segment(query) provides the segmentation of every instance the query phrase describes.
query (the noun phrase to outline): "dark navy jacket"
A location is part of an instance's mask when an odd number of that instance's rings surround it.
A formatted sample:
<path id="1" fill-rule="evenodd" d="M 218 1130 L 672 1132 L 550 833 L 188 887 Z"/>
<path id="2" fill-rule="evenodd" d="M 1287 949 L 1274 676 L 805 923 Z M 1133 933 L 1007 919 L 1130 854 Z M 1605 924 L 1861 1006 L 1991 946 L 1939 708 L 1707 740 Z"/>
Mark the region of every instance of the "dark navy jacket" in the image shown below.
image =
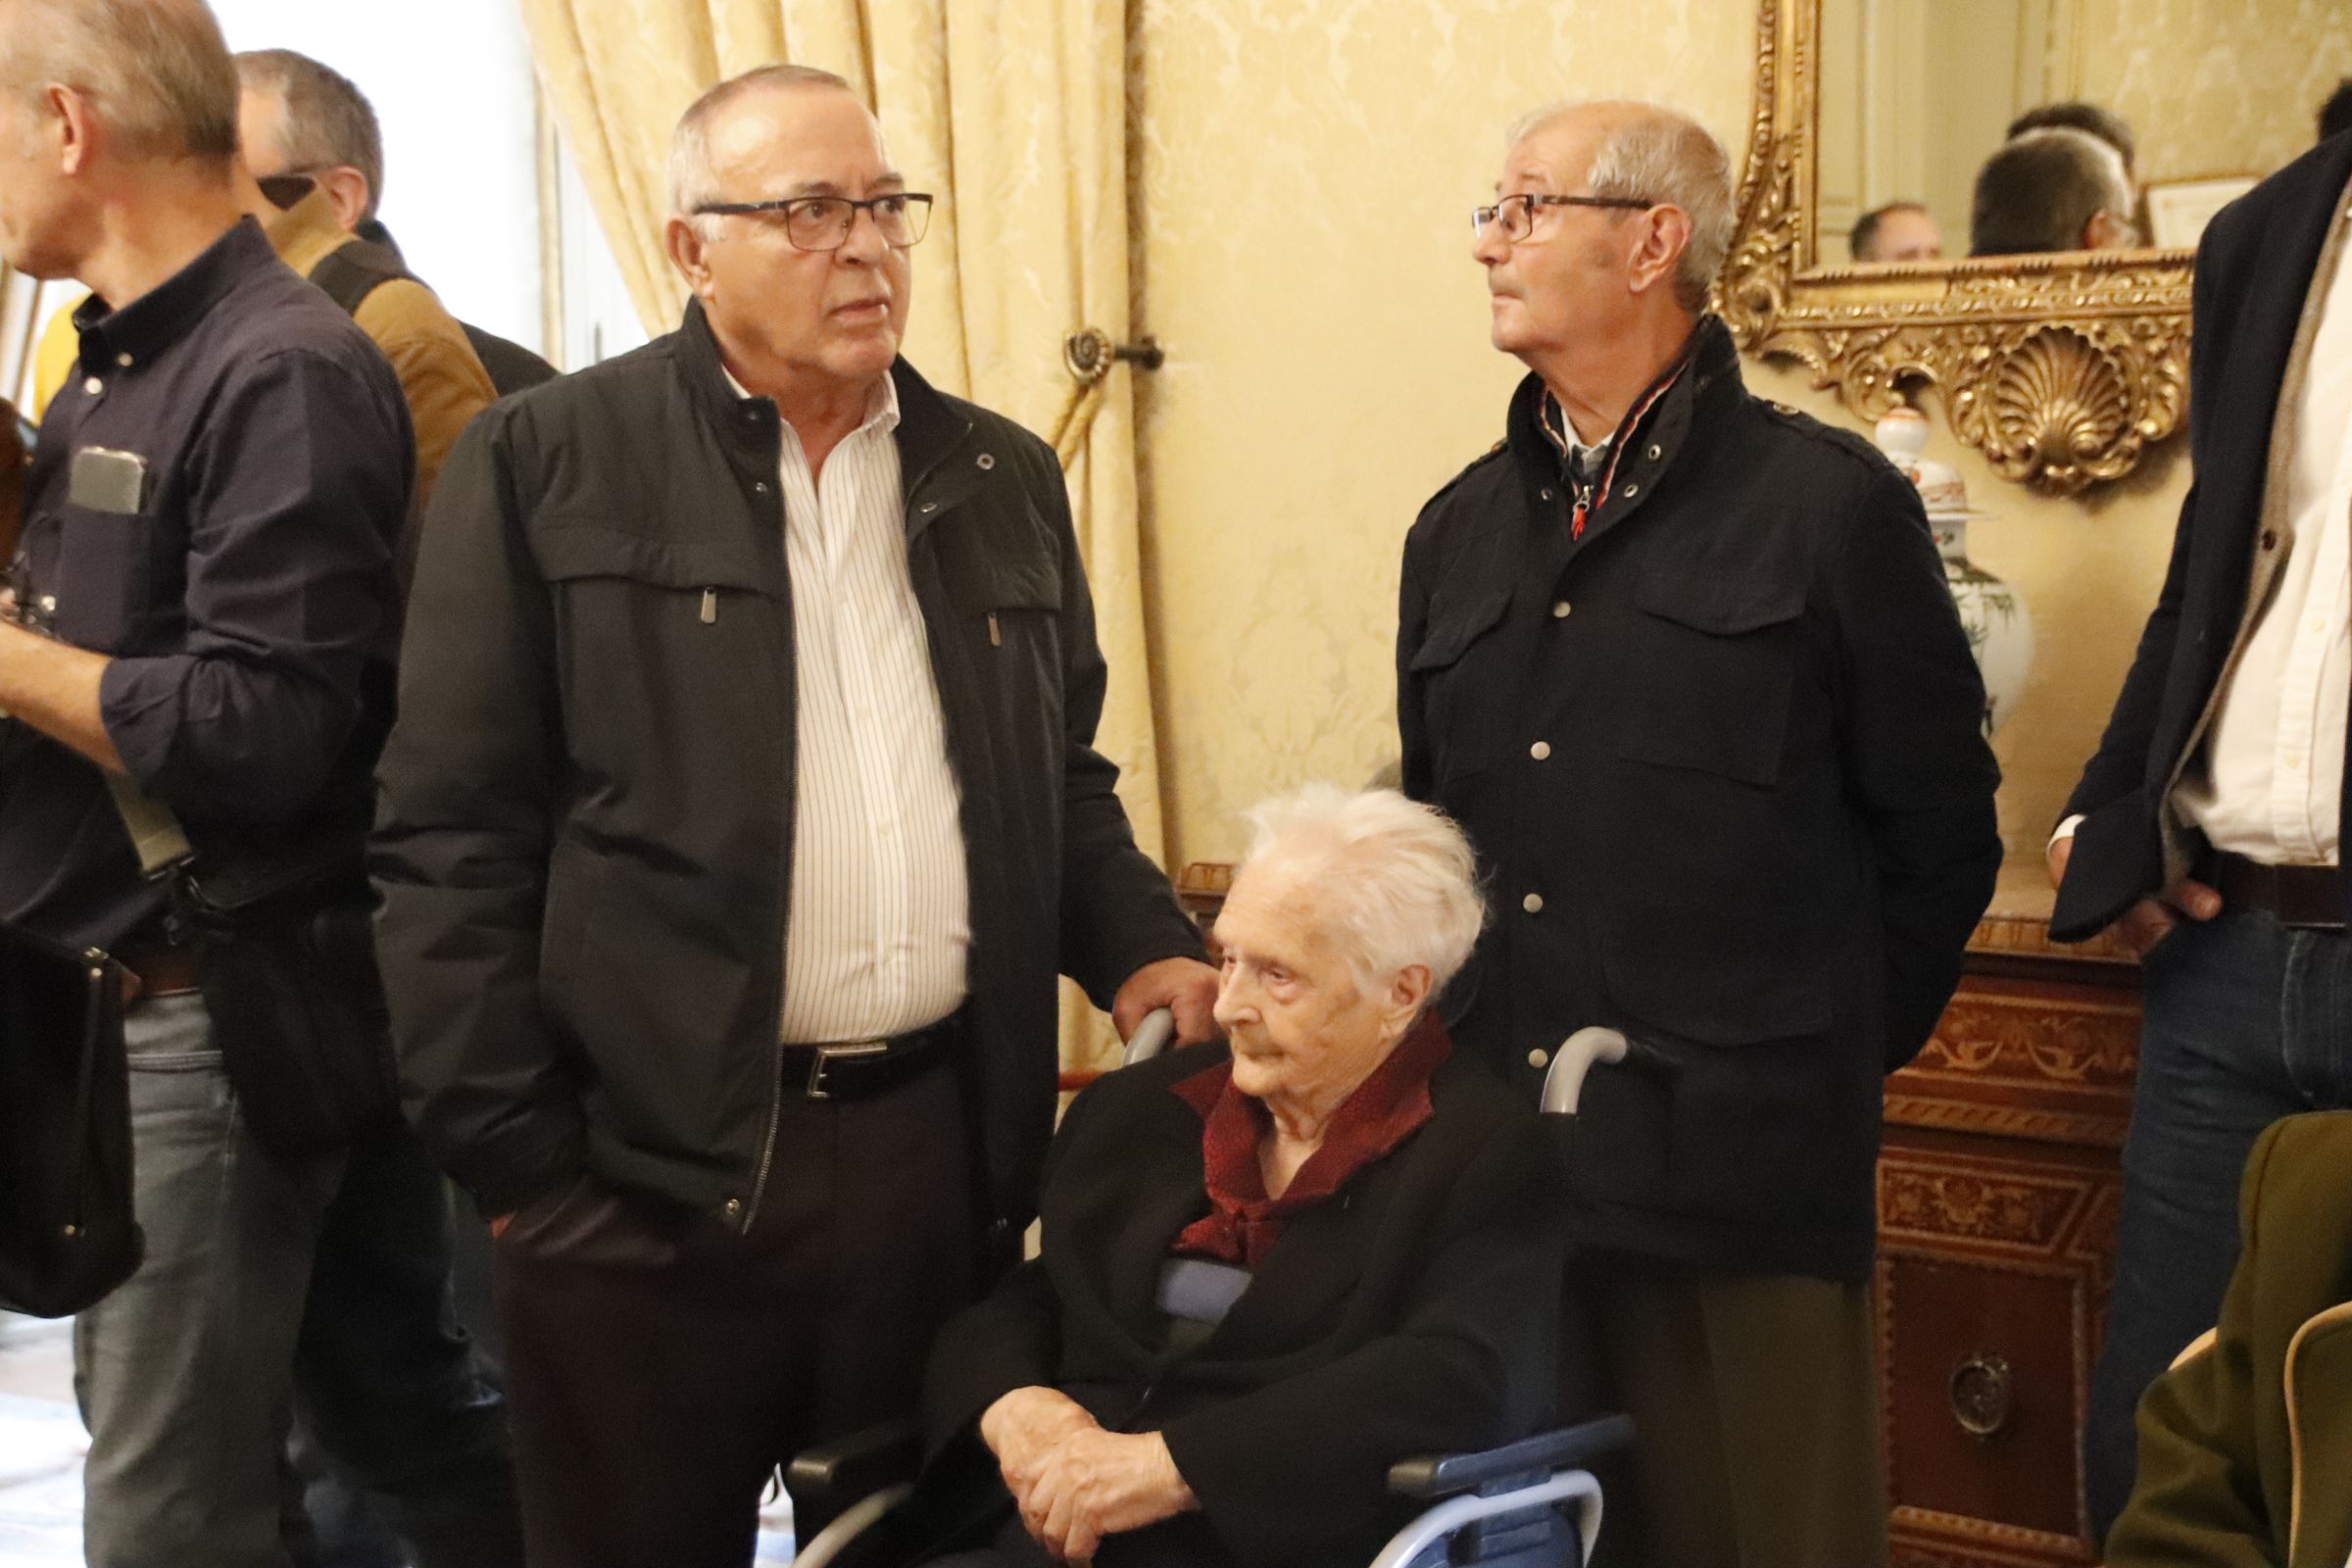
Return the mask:
<path id="1" fill-rule="evenodd" d="M 1585 1089 L 1572 1174 L 1584 1240 L 1724 1268 L 1861 1279 L 1871 1254 L 1882 1077 L 1921 1049 L 1957 981 L 1965 943 L 1989 898 L 2000 855 L 1993 803 L 1998 771 L 1982 733 L 1984 697 L 1912 486 L 1864 441 L 1748 395 L 1728 331 L 1712 317 L 1699 324 L 1689 365 L 1641 424 L 1618 435 L 1614 485 L 1580 541 L 1572 539 L 1559 453 L 1536 422 L 1541 384 L 1531 375 L 1512 403 L 1506 441 L 1429 502 L 1405 544 L 1397 662 L 1405 789 L 1458 819 L 1479 849 L 1494 923 L 1446 1004 L 1456 1037 L 1534 1088 L 1546 1054 L 1586 1024 L 1618 1025 L 1652 1048 L 1629 1065 L 1597 1068 Z"/>

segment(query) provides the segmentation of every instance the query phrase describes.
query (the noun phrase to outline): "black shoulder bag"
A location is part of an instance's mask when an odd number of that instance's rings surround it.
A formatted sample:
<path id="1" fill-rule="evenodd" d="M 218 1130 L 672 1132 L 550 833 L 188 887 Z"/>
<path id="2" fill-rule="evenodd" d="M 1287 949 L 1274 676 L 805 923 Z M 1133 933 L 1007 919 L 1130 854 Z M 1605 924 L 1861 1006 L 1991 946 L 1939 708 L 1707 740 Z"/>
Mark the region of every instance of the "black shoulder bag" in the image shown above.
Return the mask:
<path id="1" fill-rule="evenodd" d="M 64 1317 L 94 1303 L 130 1276 L 140 1262 L 143 1241 L 133 1213 L 131 1136 L 122 1026 L 123 973 L 103 952 L 74 950 L 0 922 L 0 1306 L 40 1317 Z"/>

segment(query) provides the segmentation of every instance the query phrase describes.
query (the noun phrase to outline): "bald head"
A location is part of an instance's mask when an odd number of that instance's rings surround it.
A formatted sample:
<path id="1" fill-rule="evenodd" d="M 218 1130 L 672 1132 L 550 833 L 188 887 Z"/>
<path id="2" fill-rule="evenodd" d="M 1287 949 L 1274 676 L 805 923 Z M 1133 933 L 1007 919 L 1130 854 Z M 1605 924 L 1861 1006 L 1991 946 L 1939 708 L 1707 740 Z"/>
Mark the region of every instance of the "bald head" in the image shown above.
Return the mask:
<path id="1" fill-rule="evenodd" d="M 667 179 L 673 216 L 691 217 L 696 209 L 716 199 L 719 183 L 715 144 L 722 140 L 729 113 L 754 97 L 774 92 L 813 91 L 855 93 L 846 79 L 838 74 L 812 66 L 776 65 L 760 68 L 711 87 L 683 114 L 673 135 Z"/>
<path id="2" fill-rule="evenodd" d="M 1668 106 L 1644 101 L 1604 100 L 1556 103 L 1523 118 L 1508 129 L 1506 144 L 1514 149 L 1542 139 L 1553 164 L 1562 188 L 1586 190 L 1593 196 L 1676 208 L 1690 220 L 1690 237 L 1677 266 L 1674 295 L 1692 316 L 1704 312 L 1708 294 L 1729 251 L 1735 225 L 1729 159 L 1721 144 L 1691 117 Z"/>
<path id="3" fill-rule="evenodd" d="M 224 175 L 237 151 L 238 80 L 218 23 L 204 0 L 0 0 L 0 98 L 24 114 L 32 113 L 52 89 L 64 87 L 81 99 L 106 135 L 113 155 L 126 160 L 186 159 L 219 165 Z"/>

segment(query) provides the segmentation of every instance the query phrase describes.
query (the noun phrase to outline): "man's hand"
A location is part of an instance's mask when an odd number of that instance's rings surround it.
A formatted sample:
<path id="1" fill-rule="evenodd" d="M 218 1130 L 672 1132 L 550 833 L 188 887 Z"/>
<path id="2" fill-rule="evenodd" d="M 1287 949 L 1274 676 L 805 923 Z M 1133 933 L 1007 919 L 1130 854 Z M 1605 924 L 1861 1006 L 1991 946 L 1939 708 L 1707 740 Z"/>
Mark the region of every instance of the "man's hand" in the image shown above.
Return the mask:
<path id="1" fill-rule="evenodd" d="M 1214 1039 L 1219 1035 L 1213 1012 L 1219 983 L 1217 970 L 1191 958 L 1174 957 L 1148 964 L 1127 978 L 1115 996 L 1112 1011 L 1113 1022 L 1122 1041 L 1130 1038 L 1150 1012 L 1164 1005 L 1174 1012 L 1178 1045 L 1192 1045 Z"/>
<path id="2" fill-rule="evenodd" d="M 2184 877 L 2151 898 L 2140 900 L 2116 920 L 2111 929 L 2135 955 L 2143 956 L 2173 931 L 2181 916 L 2201 922 L 2210 920 L 2222 910 L 2222 900 L 2216 889 Z M 2072 852 L 2073 834 L 2054 839 L 2046 852 L 2052 886 L 2062 885 Z"/>
<path id="3" fill-rule="evenodd" d="M 1160 1433 L 1119 1434 L 1094 1429 L 1069 1436 L 1050 1452 L 1036 1481 L 1018 1497 L 1025 1526 L 1034 1539 L 1057 1559 L 1074 1563 L 1092 1562 L 1103 1536 L 1139 1529 L 1198 1506 L 1197 1499 L 1179 1472 Z"/>
<path id="4" fill-rule="evenodd" d="M 1007 1488 L 1018 1502 L 1024 1500 L 1056 1445 L 1079 1433 L 1100 1429 L 1086 1409 L 1054 1389 L 1032 1386 L 1013 1390 L 990 1405 L 977 1424 L 983 1442 L 997 1458 Z"/>

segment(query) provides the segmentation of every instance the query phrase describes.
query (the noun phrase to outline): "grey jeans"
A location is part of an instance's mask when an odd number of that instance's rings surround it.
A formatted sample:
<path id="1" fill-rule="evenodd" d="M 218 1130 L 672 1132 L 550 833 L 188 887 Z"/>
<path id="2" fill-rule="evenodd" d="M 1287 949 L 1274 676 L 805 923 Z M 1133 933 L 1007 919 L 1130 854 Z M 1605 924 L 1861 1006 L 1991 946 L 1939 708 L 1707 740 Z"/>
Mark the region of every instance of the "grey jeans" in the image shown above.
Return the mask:
<path id="1" fill-rule="evenodd" d="M 135 1202 L 147 1249 L 139 1271 L 75 1323 L 76 1393 L 93 1439 L 86 1473 L 84 1550 L 91 1568 L 286 1568 L 311 1561 L 308 1529 L 283 1455 L 297 1412 L 339 1471 L 376 1495 L 421 1564 L 517 1568 L 519 1529 L 501 1403 L 474 1376 L 465 1339 L 449 1320 L 447 1221 L 439 1177 L 407 1128 L 392 1128 L 342 1152 L 295 1161 L 265 1152 L 244 1128 L 199 996 L 144 1002 L 125 1018 L 136 1170 Z"/>

